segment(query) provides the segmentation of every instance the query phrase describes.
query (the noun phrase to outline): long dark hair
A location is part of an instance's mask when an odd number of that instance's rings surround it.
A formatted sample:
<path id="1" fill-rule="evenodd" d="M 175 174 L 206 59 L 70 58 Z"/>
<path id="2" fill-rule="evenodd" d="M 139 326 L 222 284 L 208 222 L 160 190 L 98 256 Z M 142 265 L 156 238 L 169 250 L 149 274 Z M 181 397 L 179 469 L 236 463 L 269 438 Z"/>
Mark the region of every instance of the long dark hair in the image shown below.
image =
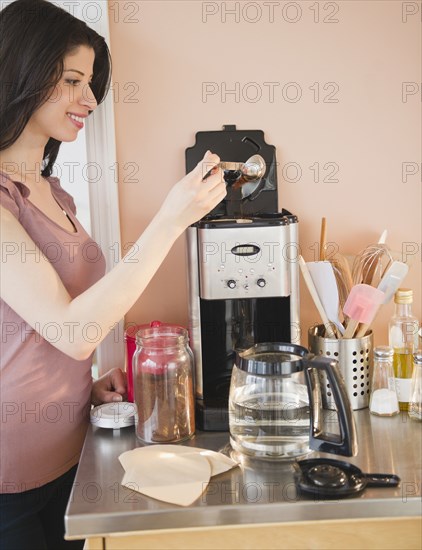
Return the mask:
<path id="1" fill-rule="evenodd" d="M 91 88 L 98 104 L 104 99 L 109 89 L 111 73 L 111 62 L 109 50 L 103 37 L 90 28 L 83 22 L 64 10 L 45 0 L 17 0 L 0 11 L 0 151 L 9 147 L 18 139 L 32 115 L 49 97 L 62 76 L 64 57 L 81 45 L 91 47 L 95 53 L 93 77 Z M 44 148 L 42 175 L 46 177 L 51 175 L 61 143 L 51 137 Z"/>

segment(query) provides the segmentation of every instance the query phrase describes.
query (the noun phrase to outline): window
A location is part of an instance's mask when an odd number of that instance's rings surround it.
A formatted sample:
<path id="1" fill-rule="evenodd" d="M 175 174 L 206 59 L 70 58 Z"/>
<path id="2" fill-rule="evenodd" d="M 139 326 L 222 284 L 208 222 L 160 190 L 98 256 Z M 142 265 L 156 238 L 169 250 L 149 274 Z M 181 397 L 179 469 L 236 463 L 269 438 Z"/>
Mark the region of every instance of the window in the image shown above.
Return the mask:
<path id="1" fill-rule="evenodd" d="M 78 212 L 78 218 L 87 230 L 100 246 L 106 258 L 107 270 L 111 269 L 120 258 L 115 252 L 120 249 L 120 228 L 118 198 L 118 185 L 115 180 L 115 171 L 108 168 L 116 165 L 115 132 L 112 94 L 110 92 L 107 98 L 87 121 L 86 128 L 80 135 L 77 141 L 71 144 L 62 144 L 57 163 L 57 175 L 61 176 L 62 185 L 75 199 Z M 83 20 L 109 42 L 108 2 L 89 3 L 91 9 L 86 9 L 88 5 L 81 2 L 70 2 L 66 0 L 57 0 L 53 2 Z M 110 333 L 97 348 L 96 361 L 100 375 L 112 368 L 119 366 L 123 368 L 124 362 L 123 319 Z"/>

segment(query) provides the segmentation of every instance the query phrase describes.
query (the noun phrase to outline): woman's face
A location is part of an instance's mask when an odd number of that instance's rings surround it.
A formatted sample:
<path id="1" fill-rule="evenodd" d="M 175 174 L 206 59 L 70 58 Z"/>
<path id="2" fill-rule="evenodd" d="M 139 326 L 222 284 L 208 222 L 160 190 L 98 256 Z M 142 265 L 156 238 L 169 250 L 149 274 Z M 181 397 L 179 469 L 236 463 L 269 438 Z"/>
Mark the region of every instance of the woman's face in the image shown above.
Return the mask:
<path id="1" fill-rule="evenodd" d="M 95 57 L 94 50 L 86 46 L 81 46 L 64 58 L 64 69 L 61 79 L 46 102 L 35 111 L 28 123 L 26 130 L 30 132 L 33 136 L 42 138 L 46 143 L 51 137 L 61 142 L 70 142 L 75 140 L 79 131 L 84 127 L 84 122 L 90 111 L 94 110 L 98 106 L 90 86 L 93 75 L 93 66 Z"/>

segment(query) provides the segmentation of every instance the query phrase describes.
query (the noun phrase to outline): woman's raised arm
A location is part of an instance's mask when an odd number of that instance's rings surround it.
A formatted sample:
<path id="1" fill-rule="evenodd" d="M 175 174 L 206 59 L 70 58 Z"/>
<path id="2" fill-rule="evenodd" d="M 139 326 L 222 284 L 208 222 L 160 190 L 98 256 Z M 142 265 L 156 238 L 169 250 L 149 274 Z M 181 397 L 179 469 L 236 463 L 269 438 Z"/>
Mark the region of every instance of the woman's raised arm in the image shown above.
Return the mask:
<path id="1" fill-rule="evenodd" d="M 48 340 L 48 330 L 42 330 L 50 323 L 55 323 L 58 329 L 50 343 L 64 353 L 78 360 L 86 359 L 99 343 L 134 304 L 146 287 L 176 240 L 187 227 L 204 216 L 224 198 L 226 191 L 217 155 L 207 153 L 198 166 L 173 187 L 156 215 L 125 257 L 101 279 L 80 295 L 72 300 L 52 265 L 42 254 L 36 255 L 30 254 L 23 257 L 21 253 L 7 254 L 11 242 L 20 250 L 34 250 L 36 245 L 17 219 L 6 208 L 0 207 L 0 237 L 2 250 L 0 282 L 0 294 L 2 299 L 33 328 Z M 84 338 L 86 328 L 93 323 L 97 325 L 100 336 L 94 343 Z M 216 165 L 213 174 L 203 181 L 203 176 L 212 164 Z"/>

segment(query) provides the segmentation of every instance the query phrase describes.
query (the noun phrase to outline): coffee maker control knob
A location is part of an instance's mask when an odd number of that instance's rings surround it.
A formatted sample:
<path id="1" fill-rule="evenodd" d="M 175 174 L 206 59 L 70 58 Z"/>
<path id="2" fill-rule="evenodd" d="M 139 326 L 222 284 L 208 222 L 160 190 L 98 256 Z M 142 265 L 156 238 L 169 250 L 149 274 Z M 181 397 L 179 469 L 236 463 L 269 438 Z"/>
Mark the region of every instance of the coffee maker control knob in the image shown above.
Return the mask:
<path id="1" fill-rule="evenodd" d="M 257 280 L 257 285 L 262 288 L 266 286 L 266 282 L 265 279 L 261 278 Z"/>
<path id="2" fill-rule="evenodd" d="M 227 286 L 231 289 L 237 288 L 236 287 L 236 281 L 234 280 L 228 280 L 227 282 Z"/>

